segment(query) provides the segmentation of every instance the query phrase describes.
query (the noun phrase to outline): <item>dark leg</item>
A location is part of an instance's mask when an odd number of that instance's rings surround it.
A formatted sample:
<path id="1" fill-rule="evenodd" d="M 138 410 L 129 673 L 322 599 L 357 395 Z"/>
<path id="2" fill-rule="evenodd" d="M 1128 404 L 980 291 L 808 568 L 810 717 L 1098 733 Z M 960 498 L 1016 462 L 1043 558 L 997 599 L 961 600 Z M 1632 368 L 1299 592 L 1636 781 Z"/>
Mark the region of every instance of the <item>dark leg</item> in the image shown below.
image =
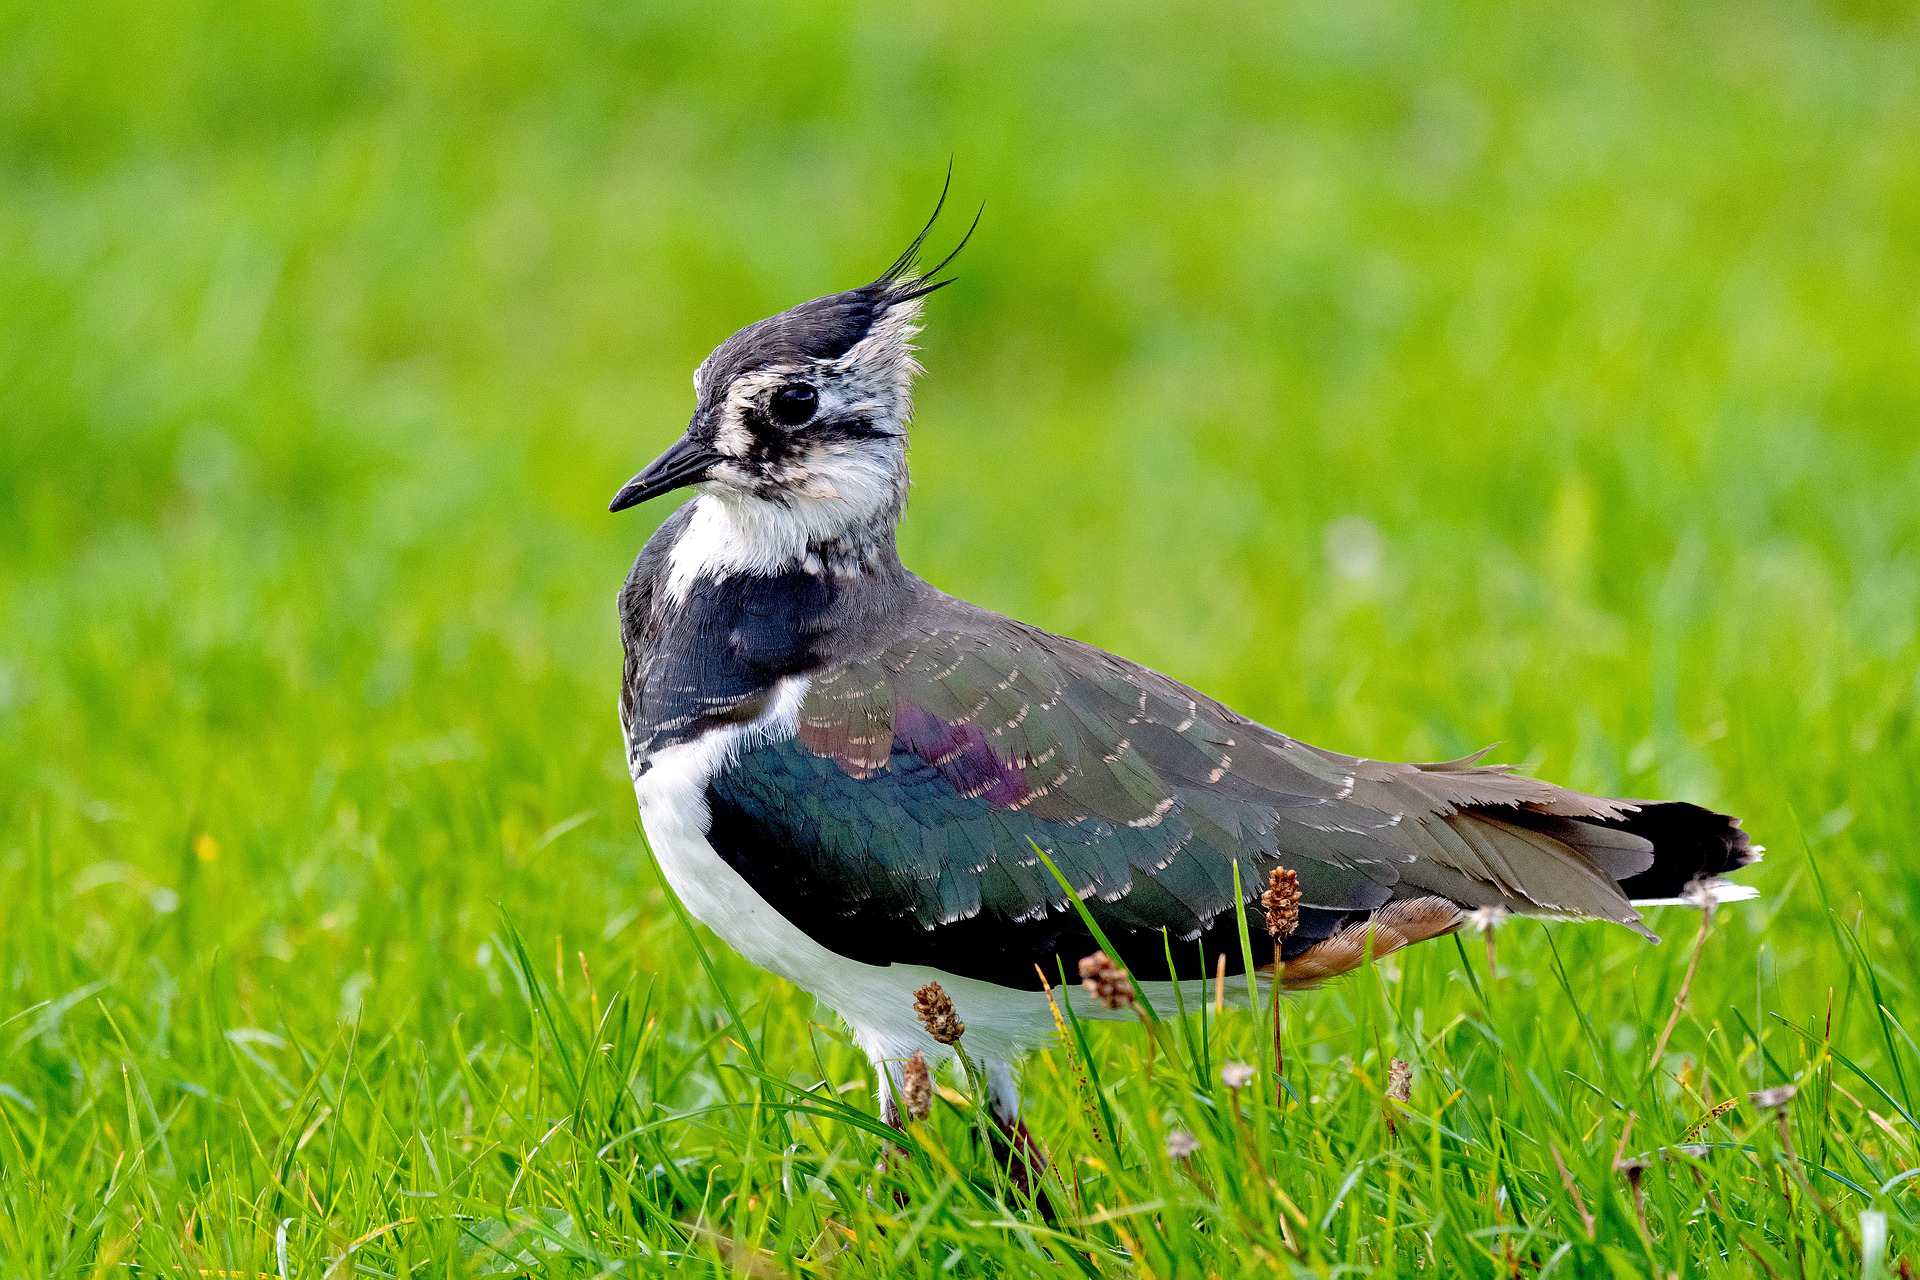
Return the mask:
<path id="1" fill-rule="evenodd" d="M 1017 1192 L 1035 1206 L 1049 1223 L 1058 1220 L 1042 1183 L 1042 1177 L 1050 1163 L 1045 1152 L 1020 1117 L 1018 1093 L 1010 1065 L 1004 1062 L 988 1062 L 985 1069 L 989 1090 L 990 1111 L 995 1124 L 994 1153 L 996 1160 L 1006 1169 Z"/>
<path id="2" fill-rule="evenodd" d="M 904 1135 L 906 1131 L 898 1100 L 900 1085 L 895 1062 L 873 1054 L 870 1058 L 877 1080 L 877 1093 L 880 1117 L 889 1128 Z M 910 1155 L 903 1145 L 889 1142 L 884 1146 L 879 1166 L 880 1173 L 891 1174 L 903 1165 Z M 894 1198 L 896 1206 L 903 1208 L 910 1202 L 904 1188 L 895 1187 Z"/>

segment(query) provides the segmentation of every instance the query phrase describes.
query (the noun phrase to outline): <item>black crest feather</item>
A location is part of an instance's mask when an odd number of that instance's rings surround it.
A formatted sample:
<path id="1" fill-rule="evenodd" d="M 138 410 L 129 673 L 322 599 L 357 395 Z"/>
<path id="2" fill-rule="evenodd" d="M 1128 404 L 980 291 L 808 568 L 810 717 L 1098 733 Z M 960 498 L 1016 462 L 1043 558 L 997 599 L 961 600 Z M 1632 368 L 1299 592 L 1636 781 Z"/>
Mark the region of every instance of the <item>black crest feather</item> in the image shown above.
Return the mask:
<path id="1" fill-rule="evenodd" d="M 952 166 L 950 162 L 934 209 L 925 224 L 907 247 L 869 288 L 885 288 L 888 306 L 923 297 L 954 282 L 954 278 L 937 278 L 960 254 L 977 228 L 984 213 L 984 202 L 967 229 L 953 249 L 934 266 L 923 271 L 919 269 L 919 255 L 942 213 L 951 188 Z"/>
<path id="2" fill-rule="evenodd" d="M 951 187 L 951 163 L 933 212 L 913 240 L 879 277 L 867 285 L 808 301 L 736 332 L 714 352 L 701 373 L 703 387 L 721 387 L 745 371 L 775 363 L 839 359 L 866 337 L 877 320 L 894 307 L 920 299 L 954 281 L 939 275 L 955 260 L 979 224 L 984 204 L 954 249 L 927 271 L 919 267 L 920 253 L 942 213 Z"/>

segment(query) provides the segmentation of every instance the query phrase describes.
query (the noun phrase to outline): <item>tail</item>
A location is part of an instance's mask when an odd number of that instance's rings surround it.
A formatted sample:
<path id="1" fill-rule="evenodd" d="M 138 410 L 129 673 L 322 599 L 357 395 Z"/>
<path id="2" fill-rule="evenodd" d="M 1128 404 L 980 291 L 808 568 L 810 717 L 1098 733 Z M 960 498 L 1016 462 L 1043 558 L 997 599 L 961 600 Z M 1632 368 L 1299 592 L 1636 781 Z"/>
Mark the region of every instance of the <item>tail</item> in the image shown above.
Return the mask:
<path id="1" fill-rule="evenodd" d="M 1737 819 L 1686 802 L 1646 803 L 1616 820 L 1582 819 L 1585 824 L 1638 836 L 1652 844 L 1652 865 L 1619 881 L 1620 890 L 1637 906 L 1679 903 L 1699 905 L 1704 894 L 1716 901 L 1743 900 L 1757 895 L 1756 888 L 1724 883 L 1721 878 L 1758 861 L 1764 848 L 1752 844 Z"/>
<path id="2" fill-rule="evenodd" d="M 1721 878 L 1757 861 L 1763 849 L 1751 844 L 1737 819 L 1688 803 L 1602 800 L 1556 789 L 1551 800 L 1561 811 L 1474 809 L 1477 816 L 1537 832 L 1578 853 L 1584 866 L 1607 886 L 1604 899 L 1573 900 L 1564 880 L 1549 880 L 1542 869 L 1532 887 L 1523 886 L 1523 897 L 1552 904 L 1572 914 L 1612 918 L 1646 933 L 1635 908 L 1666 904 L 1701 905 L 1755 898 L 1757 890 Z"/>
<path id="3" fill-rule="evenodd" d="M 1722 879 L 1756 861 L 1763 850 L 1752 844 L 1737 819 L 1686 802 L 1639 802 L 1584 794 L 1518 774 L 1509 766 L 1481 764 L 1477 755 L 1453 761 L 1410 765 L 1328 756 L 1356 776 L 1355 799 L 1400 820 L 1411 813 L 1419 850 L 1391 896 L 1397 902 L 1442 900 L 1457 909 L 1456 924 L 1483 910 L 1543 916 L 1612 920 L 1653 939 L 1637 908 L 1665 903 L 1699 905 L 1757 897 L 1757 890 Z"/>

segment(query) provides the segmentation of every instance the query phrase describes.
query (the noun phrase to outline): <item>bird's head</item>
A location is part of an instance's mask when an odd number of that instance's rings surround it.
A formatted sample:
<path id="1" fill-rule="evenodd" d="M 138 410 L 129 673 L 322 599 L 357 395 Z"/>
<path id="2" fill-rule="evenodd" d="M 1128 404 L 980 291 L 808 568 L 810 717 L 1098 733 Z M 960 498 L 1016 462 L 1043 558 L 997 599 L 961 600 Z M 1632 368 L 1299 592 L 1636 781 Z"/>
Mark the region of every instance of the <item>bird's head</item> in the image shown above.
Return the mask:
<path id="1" fill-rule="evenodd" d="M 807 302 L 739 330 L 717 347 L 695 373 L 696 406 L 685 434 L 622 488 L 609 506 L 615 512 L 689 485 L 745 523 L 789 527 L 810 541 L 830 541 L 866 528 L 890 530 L 904 504 L 907 489 L 906 438 L 913 376 L 920 371 L 913 354 L 923 298 L 948 282 L 936 277 L 954 255 L 930 270 L 919 270 L 916 257 L 927 233 L 926 231 L 873 283 Z"/>

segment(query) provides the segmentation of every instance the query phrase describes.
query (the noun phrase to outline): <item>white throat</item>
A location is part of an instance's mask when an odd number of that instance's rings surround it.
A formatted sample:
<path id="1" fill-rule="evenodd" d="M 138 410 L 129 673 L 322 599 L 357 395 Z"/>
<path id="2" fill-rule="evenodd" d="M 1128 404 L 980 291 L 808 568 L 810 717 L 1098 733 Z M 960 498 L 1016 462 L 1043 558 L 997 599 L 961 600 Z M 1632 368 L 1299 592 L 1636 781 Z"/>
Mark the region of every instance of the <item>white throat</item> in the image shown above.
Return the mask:
<path id="1" fill-rule="evenodd" d="M 682 603 L 696 582 L 747 573 L 768 575 L 798 566 L 818 574 L 846 567 L 832 562 L 834 551 L 823 554 L 821 548 L 837 549 L 842 558 L 870 533 L 875 518 L 890 522 L 891 513 L 873 503 L 849 503 L 844 496 L 822 497 L 800 496 L 781 503 L 744 495 L 706 493 L 693 500 L 689 521 L 671 548 L 663 593 L 669 606 Z"/>

